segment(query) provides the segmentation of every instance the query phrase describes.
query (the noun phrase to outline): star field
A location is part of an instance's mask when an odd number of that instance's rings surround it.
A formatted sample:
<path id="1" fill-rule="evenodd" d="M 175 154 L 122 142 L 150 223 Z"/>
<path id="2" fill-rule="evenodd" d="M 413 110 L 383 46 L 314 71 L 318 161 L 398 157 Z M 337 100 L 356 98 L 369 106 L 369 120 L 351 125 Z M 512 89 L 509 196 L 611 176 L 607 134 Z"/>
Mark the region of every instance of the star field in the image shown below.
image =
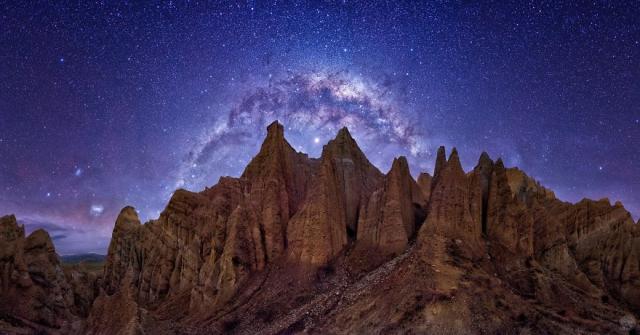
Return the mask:
<path id="1" fill-rule="evenodd" d="M 318 157 L 324 144 L 343 126 L 347 126 L 372 162 L 385 172 L 396 155 L 407 155 L 414 175 L 421 171 L 431 171 L 437 146 L 458 147 L 465 169 L 473 168 L 482 150 L 526 171 L 566 201 L 604 197 L 622 201 L 636 219 L 640 211 L 640 4 L 634 1 L 597 1 L 589 3 L 528 1 L 464 3 L 360 2 L 263 2 L 217 3 L 170 1 L 160 2 L 1 3 L 0 22 L 0 215 L 14 213 L 29 231 L 42 226 L 51 232 L 59 253 L 105 252 L 117 213 L 124 205 L 135 205 L 143 220 L 155 219 L 177 187 L 198 191 L 216 183 L 221 175 L 238 176 L 259 147 L 267 124 L 277 118 L 286 128 L 285 135 L 296 149 Z"/>

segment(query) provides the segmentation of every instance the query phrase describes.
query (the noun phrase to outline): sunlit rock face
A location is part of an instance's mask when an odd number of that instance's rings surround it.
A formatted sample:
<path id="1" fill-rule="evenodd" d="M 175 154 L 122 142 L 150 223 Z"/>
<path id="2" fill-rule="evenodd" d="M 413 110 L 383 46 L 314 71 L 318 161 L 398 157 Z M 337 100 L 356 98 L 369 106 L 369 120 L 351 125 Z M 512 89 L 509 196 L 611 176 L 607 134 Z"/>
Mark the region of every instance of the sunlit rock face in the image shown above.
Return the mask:
<path id="1" fill-rule="evenodd" d="M 482 154 L 473 170 L 465 173 L 455 147 L 447 158 L 445 147 L 438 149 L 433 176 L 422 172 L 414 180 L 406 157 L 396 157 L 385 175 L 368 160 L 346 127 L 324 146 L 318 160 L 296 151 L 285 139 L 285 126 L 273 121 L 259 151 L 239 178 L 224 177 L 215 185 L 200 192 L 176 190 L 158 219 L 142 224 L 134 207 L 124 207 L 116 220 L 106 262 L 101 279 L 62 272 L 49 235 L 40 229 L 26 238 L 12 215 L 0 219 L 3 300 L 22 306 L 2 312 L 21 321 L 0 330 L 30 329 L 94 334 L 117 333 L 287 333 L 305 331 L 311 333 L 546 333 L 571 334 L 592 331 L 599 333 L 627 333 L 633 330 L 640 310 L 639 227 L 620 203 L 611 205 L 607 199 L 570 204 L 556 199 L 553 193 L 523 172 Z"/>

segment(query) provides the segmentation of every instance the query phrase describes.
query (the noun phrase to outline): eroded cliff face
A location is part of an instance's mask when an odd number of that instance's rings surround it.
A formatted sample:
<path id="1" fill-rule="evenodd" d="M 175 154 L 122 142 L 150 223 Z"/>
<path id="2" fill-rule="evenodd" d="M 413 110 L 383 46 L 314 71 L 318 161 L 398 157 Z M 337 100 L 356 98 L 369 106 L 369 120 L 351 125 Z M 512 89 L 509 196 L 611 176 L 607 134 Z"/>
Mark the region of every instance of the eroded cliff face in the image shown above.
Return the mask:
<path id="1" fill-rule="evenodd" d="M 64 333 L 77 332 L 82 329 L 82 320 L 87 314 L 94 297 L 94 285 L 97 278 L 93 277 L 79 269 L 64 271 L 55 250 L 51 239 L 46 231 L 38 229 L 25 238 L 24 227 L 19 226 L 14 215 L 0 217 L 0 314 L 0 332 L 15 333 Z"/>
<path id="2" fill-rule="evenodd" d="M 318 162 L 296 152 L 284 139 L 283 128 L 278 122 L 268 126 L 267 136 L 258 155 L 251 161 L 240 178 L 223 177 L 216 186 L 199 193 L 177 190 L 158 220 L 141 225 L 133 208 L 129 207 L 123 209 L 116 222 L 105 270 L 105 286 L 107 295 L 114 294 L 127 273 L 131 269 L 134 297 L 145 303 L 153 303 L 177 295 L 188 294 L 191 308 L 196 309 L 223 304 L 233 297 L 251 273 L 263 271 L 266 265 L 284 257 L 288 246 L 287 231 L 290 220 L 300 209 L 313 176 L 318 168 Z"/>
<path id="3" fill-rule="evenodd" d="M 346 128 L 342 128 L 334 140 L 330 141 L 323 149 L 318 169 L 312 181 L 302 209 L 291 220 L 288 226 L 287 236 L 289 243 L 289 258 L 292 263 L 301 265 L 320 266 L 325 265 L 342 251 L 352 241 L 356 239 L 358 231 L 358 220 L 361 208 L 367 203 L 372 192 L 379 187 L 383 178 L 382 174 L 371 164 L 358 147 Z"/>
<path id="4" fill-rule="evenodd" d="M 358 225 L 357 246 L 366 253 L 380 253 L 384 256 L 397 256 L 406 250 L 409 245 L 410 241 L 414 239 L 425 217 L 426 196 L 411 176 L 406 158 L 401 157 L 394 160 L 391 169 L 385 177 L 382 187 L 373 192 L 367 204 L 362 204 Z"/>
<path id="5" fill-rule="evenodd" d="M 403 157 L 394 160 L 391 170 L 384 176 L 367 160 L 346 128 L 324 147 L 320 159 L 312 159 L 294 151 L 285 139 L 282 125 L 270 124 L 262 147 L 240 178 L 223 178 L 216 186 L 199 193 L 177 190 L 159 219 L 140 225 L 133 208 L 125 208 L 117 220 L 106 269 L 102 301 L 124 299 L 119 289 L 127 277 L 128 295 L 139 305 L 137 315 L 151 306 L 161 306 L 154 321 L 140 322 L 142 329 L 171 318 L 172 304 L 188 301 L 189 310 L 179 313 L 194 332 L 275 332 L 307 329 L 312 332 L 401 332 L 406 330 L 440 332 L 498 332 L 522 330 L 568 333 L 587 328 L 589 318 L 600 331 L 621 331 L 617 320 L 629 313 L 638 313 L 638 229 L 622 206 L 586 200 L 574 205 L 557 200 L 553 193 L 516 168 L 508 168 L 483 153 L 473 171 L 465 174 L 455 148 L 447 159 L 444 147 L 438 150 L 433 177 L 423 172 L 415 182 Z M 246 323 L 233 315 L 251 315 Z M 478 313 L 496 316 L 478 319 Z M 365 310 L 377 317 L 364 317 Z"/>
<path id="6" fill-rule="evenodd" d="M 611 205 L 607 199 L 596 201 L 585 199 L 574 205 L 546 199 L 541 195 L 530 207 L 539 209 L 534 212 L 536 236 L 535 247 L 536 258 L 545 266 L 560 273 L 568 280 L 589 294 L 605 301 L 613 299 L 622 301 L 637 313 L 640 309 L 640 279 L 638 270 L 640 266 L 640 226 L 634 223 L 629 213 L 619 204 Z M 540 206 L 546 209 L 541 211 Z"/>
<path id="7" fill-rule="evenodd" d="M 568 334 L 592 332 L 625 334 L 633 330 L 640 312 L 640 229 L 621 204 L 611 205 L 608 200 L 584 200 L 576 204 L 565 203 L 525 173 L 483 153 L 473 171 L 463 171 L 456 148 L 447 156 L 443 147 L 438 150 L 433 177 L 423 172 L 414 180 L 404 157 L 396 158 L 385 176 L 367 160 L 345 127 L 324 148 L 319 160 L 294 151 L 284 138 L 284 128 L 277 121 L 269 126 L 261 149 L 239 178 L 222 177 L 218 184 L 199 193 L 177 190 L 158 219 L 141 224 L 133 207 L 124 207 L 116 221 L 98 298 L 88 308 L 86 302 L 93 299 L 82 276 L 71 282 L 50 269 L 57 268 L 50 241 L 39 233 L 26 239 L 19 227 L 3 217 L 3 246 L 1 250 L 3 298 L 27 302 L 27 306 L 51 306 L 52 313 L 37 312 L 49 326 L 74 332 L 77 328 L 64 326 L 79 319 L 87 324 L 81 331 L 96 334 L 123 333 L 306 333 L 543 333 Z M 36 318 L 26 310 L 2 312 L 28 319 Z M 54 284 L 25 293 L 39 281 Z M 77 292 L 70 301 L 69 291 Z"/>

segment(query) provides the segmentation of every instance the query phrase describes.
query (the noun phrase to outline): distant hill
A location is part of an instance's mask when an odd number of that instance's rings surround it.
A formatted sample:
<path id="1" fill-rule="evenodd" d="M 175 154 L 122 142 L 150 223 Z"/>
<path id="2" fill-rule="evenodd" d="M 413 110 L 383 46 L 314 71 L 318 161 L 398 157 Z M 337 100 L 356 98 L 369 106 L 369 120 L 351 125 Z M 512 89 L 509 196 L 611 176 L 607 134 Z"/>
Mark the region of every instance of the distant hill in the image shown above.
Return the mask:
<path id="1" fill-rule="evenodd" d="M 77 264 L 82 262 L 89 263 L 103 263 L 106 259 L 106 255 L 104 255 L 93 253 L 85 253 L 87 254 L 82 254 L 66 255 L 60 256 L 62 263 L 70 265 Z"/>

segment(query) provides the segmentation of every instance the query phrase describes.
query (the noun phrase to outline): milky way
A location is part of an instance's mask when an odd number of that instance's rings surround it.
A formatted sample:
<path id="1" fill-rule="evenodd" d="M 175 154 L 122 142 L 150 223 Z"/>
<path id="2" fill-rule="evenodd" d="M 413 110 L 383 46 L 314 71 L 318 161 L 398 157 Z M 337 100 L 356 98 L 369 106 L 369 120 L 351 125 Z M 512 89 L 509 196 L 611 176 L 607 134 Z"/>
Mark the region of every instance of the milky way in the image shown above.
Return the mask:
<path id="1" fill-rule="evenodd" d="M 250 87 L 227 113 L 216 113 L 210 126 L 196 143 L 180 172 L 176 187 L 194 188 L 214 179 L 221 174 L 236 175 L 257 151 L 265 133 L 266 126 L 276 119 L 286 126 L 286 137 L 298 151 L 319 156 L 322 145 L 334 136 L 340 128 L 347 127 L 361 143 L 364 150 L 372 154 L 371 159 L 378 167 L 387 168 L 394 156 L 403 155 L 409 156 L 424 169 L 432 164 L 426 160 L 433 150 L 428 142 L 427 130 L 415 128 L 411 121 L 413 117 L 393 97 L 393 82 L 389 80 L 380 84 L 347 72 L 311 72 L 290 74 L 281 78 L 271 78 L 264 86 Z"/>
<path id="2" fill-rule="evenodd" d="M 577 201 L 584 197 L 620 200 L 637 217 L 640 206 L 640 6 L 634 1 L 575 3 L 571 1 L 476 3 L 361 2 L 239 3 L 186 3 L 171 1 L 148 4 L 143 2 L 3 3 L 0 18 L 0 215 L 14 212 L 29 232 L 40 227 L 50 231 L 60 253 L 105 252 L 117 213 L 125 205 L 134 205 L 143 220 L 156 219 L 177 187 L 197 191 L 216 183 L 221 175 L 239 176 L 247 162 L 258 150 L 268 124 L 277 119 L 286 127 L 285 136 L 297 150 L 319 157 L 323 146 L 342 127 L 347 125 L 369 159 L 385 173 L 395 156 L 407 156 L 413 174 L 432 170 L 435 149 L 441 145 L 458 148 L 465 169 L 473 168 L 482 150 L 522 169 L 553 190 L 562 200 Z"/>

